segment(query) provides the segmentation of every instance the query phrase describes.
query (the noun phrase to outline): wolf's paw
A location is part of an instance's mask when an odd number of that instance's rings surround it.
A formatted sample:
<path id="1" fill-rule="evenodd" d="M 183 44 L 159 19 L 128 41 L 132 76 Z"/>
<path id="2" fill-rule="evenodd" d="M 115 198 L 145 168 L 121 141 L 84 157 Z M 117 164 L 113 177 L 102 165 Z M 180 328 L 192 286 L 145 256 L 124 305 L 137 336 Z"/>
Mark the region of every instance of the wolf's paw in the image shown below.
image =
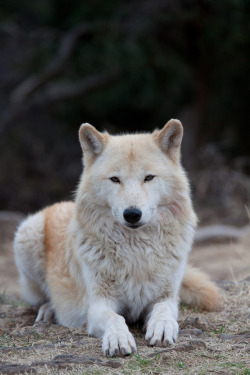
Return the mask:
<path id="1" fill-rule="evenodd" d="M 104 355 L 112 357 L 115 356 L 121 356 L 128 355 L 132 353 L 136 352 L 136 344 L 134 339 L 131 333 L 130 333 L 126 324 L 121 321 L 119 321 L 114 324 L 109 324 L 109 325 L 104 334 L 102 347 Z"/>
<path id="2" fill-rule="evenodd" d="M 51 323 L 53 322 L 54 318 L 54 311 L 50 302 L 48 302 L 44 304 L 39 308 L 38 314 L 35 321 L 36 323 L 41 321 L 45 321 Z"/>
<path id="3" fill-rule="evenodd" d="M 145 339 L 150 346 L 161 346 L 165 347 L 175 342 L 178 334 L 179 327 L 177 322 L 174 318 L 170 316 L 165 316 L 167 317 L 157 319 L 157 317 L 151 317 L 147 323 L 147 327 Z"/>

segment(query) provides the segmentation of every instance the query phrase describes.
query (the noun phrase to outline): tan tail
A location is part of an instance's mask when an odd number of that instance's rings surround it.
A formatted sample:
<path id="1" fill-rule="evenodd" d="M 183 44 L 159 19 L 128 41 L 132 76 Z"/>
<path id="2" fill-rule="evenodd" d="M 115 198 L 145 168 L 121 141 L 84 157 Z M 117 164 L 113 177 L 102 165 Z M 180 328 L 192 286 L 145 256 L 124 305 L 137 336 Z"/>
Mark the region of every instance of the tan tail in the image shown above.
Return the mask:
<path id="1" fill-rule="evenodd" d="M 222 297 L 219 290 L 215 283 L 211 281 L 207 275 L 198 269 L 188 265 L 182 282 L 180 293 L 180 300 L 186 304 L 203 310 L 210 311 L 216 311 L 221 309 L 222 303 Z"/>

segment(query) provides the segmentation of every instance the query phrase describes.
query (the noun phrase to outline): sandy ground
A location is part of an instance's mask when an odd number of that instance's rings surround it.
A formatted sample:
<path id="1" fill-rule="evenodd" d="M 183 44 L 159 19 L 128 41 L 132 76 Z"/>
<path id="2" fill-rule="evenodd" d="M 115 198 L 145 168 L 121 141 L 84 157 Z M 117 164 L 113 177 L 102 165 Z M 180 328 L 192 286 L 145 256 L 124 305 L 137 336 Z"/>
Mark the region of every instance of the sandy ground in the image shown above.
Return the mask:
<path id="1" fill-rule="evenodd" d="M 20 292 L 18 284 L 18 277 L 14 262 L 12 248 L 12 238 L 17 223 L 20 217 L 7 221 L 2 221 L 0 229 L 0 374 L 30 373 L 35 374 L 138 374 L 235 374 L 250 375 L 249 355 L 250 351 L 250 277 L 250 238 L 249 234 L 236 243 L 229 241 L 225 243 L 213 243 L 195 246 L 190 258 L 190 262 L 208 272 L 214 280 L 220 280 L 219 284 L 222 288 L 224 308 L 220 312 L 208 313 L 193 310 L 181 305 L 179 321 L 181 329 L 177 342 L 174 346 L 164 349 L 147 347 L 140 327 L 136 326 L 131 328 L 136 340 L 138 351 L 136 355 L 130 357 L 110 359 L 103 357 L 101 350 L 101 340 L 88 336 L 84 329 L 70 329 L 58 325 L 40 324 L 33 326 L 37 310 L 22 303 L 18 298 Z"/>

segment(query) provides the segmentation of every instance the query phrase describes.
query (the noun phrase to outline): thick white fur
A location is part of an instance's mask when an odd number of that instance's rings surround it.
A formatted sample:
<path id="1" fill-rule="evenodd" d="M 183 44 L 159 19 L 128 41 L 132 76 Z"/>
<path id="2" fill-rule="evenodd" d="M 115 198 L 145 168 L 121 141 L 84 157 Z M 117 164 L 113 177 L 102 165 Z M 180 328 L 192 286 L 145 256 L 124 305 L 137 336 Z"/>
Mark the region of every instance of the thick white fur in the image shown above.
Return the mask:
<path id="1" fill-rule="evenodd" d="M 47 287 L 45 279 L 46 279 L 46 258 L 44 248 L 44 212 L 39 212 L 34 215 L 29 216 L 18 228 L 18 236 L 15 236 L 14 243 L 14 249 L 19 250 L 15 252 L 15 260 L 20 276 L 20 281 L 23 299 L 29 303 L 37 305 L 43 303 L 47 298 L 46 294 Z"/>
<path id="2" fill-rule="evenodd" d="M 90 125 L 82 125 L 80 132 L 80 141 L 83 149 L 85 169 L 78 188 L 75 204 L 63 203 L 48 208 L 28 218 L 20 227 L 16 235 L 14 246 L 17 266 L 19 270 L 24 299 L 35 305 L 47 300 L 38 314 L 37 320 L 49 318 L 53 309 L 58 323 L 71 327 L 80 326 L 85 323 L 90 334 L 103 338 L 103 352 L 107 355 L 128 354 L 136 350 L 136 343 L 125 322 L 134 322 L 140 319 L 144 320 L 146 329 L 146 339 L 149 345 L 165 346 L 174 342 L 178 333 L 178 295 L 192 243 L 196 221 L 196 217 L 192 208 L 188 183 L 184 172 L 179 162 L 179 150 L 182 134 L 181 123 L 172 119 L 163 129 L 152 134 L 113 136 L 100 133 Z M 135 229 L 128 227 L 123 215 L 124 210 L 129 207 L 137 207 L 143 212 L 139 222 L 142 226 Z M 144 182 L 146 175 L 156 175 L 152 181 Z M 120 183 L 114 183 L 109 179 L 115 176 L 119 177 Z M 56 240 L 61 230 L 64 234 Z M 185 287 L 188 291 L 188 276 Z"/>

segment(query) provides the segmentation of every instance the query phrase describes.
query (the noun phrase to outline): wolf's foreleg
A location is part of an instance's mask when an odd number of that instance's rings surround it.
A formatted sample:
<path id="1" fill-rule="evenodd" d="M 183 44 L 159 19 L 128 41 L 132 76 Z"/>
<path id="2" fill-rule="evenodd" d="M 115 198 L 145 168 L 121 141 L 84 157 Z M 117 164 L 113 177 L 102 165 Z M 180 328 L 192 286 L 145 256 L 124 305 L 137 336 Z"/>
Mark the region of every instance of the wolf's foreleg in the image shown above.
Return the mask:
<path id="1" fill-rule="evenodd" d="M 127 326 L 123 317 L 116 313 L 112 307 L 111 303 L 108 299 L 100 298 L 96 298 L 89 303 L 88 318 L 88 333 L 95 336 L 103 338 L 102 346 L 103 352 L 106 356 L 125 355 L 131 354 L 131 353 L 136 351 L 136 346 L 135 341 Z"/>
<path id="2" fill-rule="evenodd" d="M 146 332 L 145 338 L 148 344 L 152 346 L 166 346 L 175 342 L 178 334 L 179 328 L 177 321 L 178 317 L 178 294 L 185 269 L 186 263 L 186 255 L 181 260 L 170 258 L 168 267 L 166 267 L 165 275 L 168 275 L 163 285 L 165 284 L 165 291 L 163 287 L 163 294 L 156 302 L 149 305 L 146 311 L 147 315 L 145 320 Z"/>
<path id="3" fill-rule="evenodd" d="M 177 300 L 168 298 L 154 305 L 151 312 L 147 315 L 146 333 L 145 338 L 148 344 L 152 346 L 166 346 L 174 343 L 177 337 L 179 328 L 177 321 L 178 313 L 178 304 Z"/>

